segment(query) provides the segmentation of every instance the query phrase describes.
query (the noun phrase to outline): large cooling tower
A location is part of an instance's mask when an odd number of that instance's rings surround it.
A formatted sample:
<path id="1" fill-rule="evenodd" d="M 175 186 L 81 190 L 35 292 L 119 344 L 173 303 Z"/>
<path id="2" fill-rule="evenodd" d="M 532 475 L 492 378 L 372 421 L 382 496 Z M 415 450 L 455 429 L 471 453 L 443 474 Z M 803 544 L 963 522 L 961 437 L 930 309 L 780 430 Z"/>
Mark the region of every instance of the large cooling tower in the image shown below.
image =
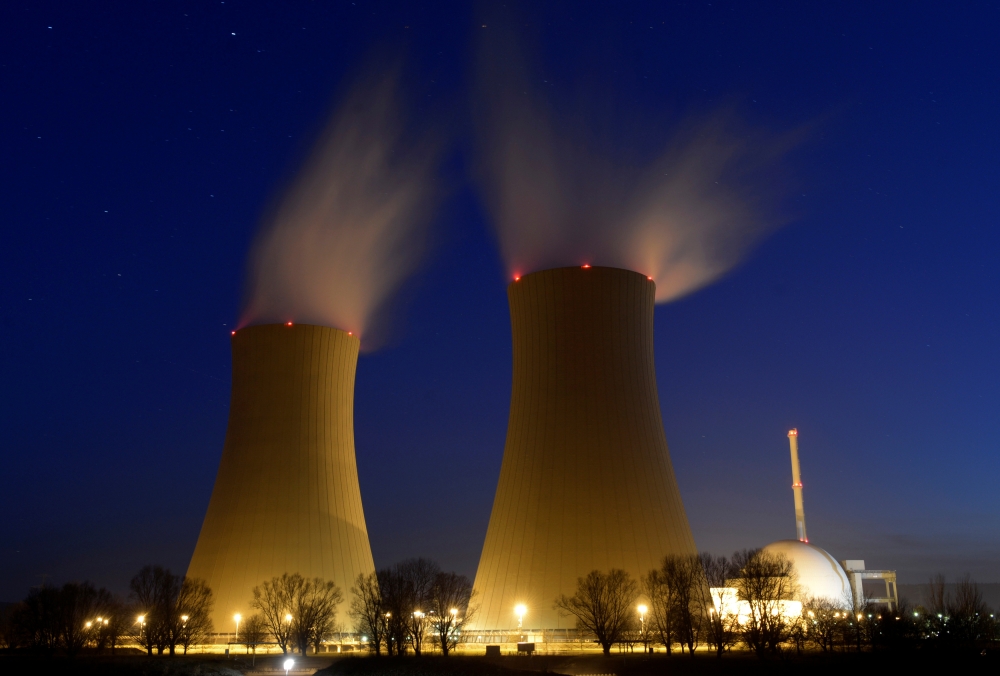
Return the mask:
<path id="1" fill-rule="evenodd" d="M 233 363 L 232 390 L 228 426 L 221 462 L 206 516 L 187 574 L 204 579 L 214 592 L 215 604 L 213 619 L 216 632 L 231 632 L 235 630 L 234 613 L 249 617 L 253 586 L 288 572 L 335 581 L 349 601 L 351 585 L 358 573 L 371 573 L 374 568 L 363 511 L 356 464 L 353 427 L 354 382 L 360 341 L 342 330 L 310 325 L 260 325 L 241 329 L 232 336 Z M 338 617 L 346 618 L 344 603 Z"/>
<path id="2" fill-rule="evenodd" d="M 474 628 L 481 630 L 507 630 L 517 626 L 516 605 L 526 605 L 523 628 L 565 628 L 574 626 L 574 618 L 560 617 L 552 607 L 558 594 L 573 595 L 578 578 L 596 569 L 622 568 L 638 578 L 659 565 L 666 554 L 694 554 L 696 550 L 670 460 L 660 414 L 653 358 L 654 283 L 645 276 L 625 269 L 589 267 L 563 268 L 527 274 L 508 286 L 513 338 L 513 384 L 508 431 L 498 486 L 474 587 L 481 607 Z"/>

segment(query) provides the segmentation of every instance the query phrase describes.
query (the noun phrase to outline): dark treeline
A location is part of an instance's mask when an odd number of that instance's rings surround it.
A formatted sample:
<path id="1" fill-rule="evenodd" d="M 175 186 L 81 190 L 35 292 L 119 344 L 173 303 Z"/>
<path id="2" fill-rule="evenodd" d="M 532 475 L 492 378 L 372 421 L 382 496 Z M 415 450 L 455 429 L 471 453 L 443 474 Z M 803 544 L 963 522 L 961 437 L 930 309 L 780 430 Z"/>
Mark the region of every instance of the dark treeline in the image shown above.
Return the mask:
<path id="1" fill-rule="evenodd" d="M 145 566 L 129 583 L 130 593 L 127 599 L 119 598 L 103 588 L 96 588 L 89 582 L 65 584 L 61 587 L 42 586 L 31 590 L 23 601 L 13 607 L 0 624 L 0 645 L 8 649 L 23 649 L 49 654 L 61 652 L 71 656 L 86 648 L 113 652 L 125 643 L 142 646 L 150 654 L 174 654 L 179 646 L 186 652 L 189 646 L 203 641 L 211 631 L 212 594 L 203 581 L 175 575 L 160 566 Z"/>
<path id="2" fill-rule="evenodd" d="M 84 649 L 113 652 L 124 645 L 141 648 L 149 655 L 174 655 L 195 645 L 217 641 L 212 624 L 213 594 L 203 580 L 176 575 L 160 566 L 146 566 L 129 581 L 129 595 L 124 599 L 87 582 L 33 588 L 24 600 L 0 611 L 0 649 L 75 655 Z M 471 581 L 463 575 L 442 571 L 436 563 L 425 559 L 411 559 L 368 575 L 359 575 L 352 590 L 349 607 L 355 630 L 375 654 L 421 654 L 429 649 L 448 655 L 460 640 L 462 627 L 475 615 Z M 284 652 L 319 652 L 322 644 L 344 628 L 338 621 L 338 611 L 346 595 L 334 582 L 290 572 L 263 582 L 252 589 L 251 614 L 241 618 L 233 640 L 255 654 L 261 644 L 277 645 Z"/>
<path id="3" fill-rule="evenodd" d="M 849 592 L 841 599 L 802 599 L 793 564 L 783 556 L 757 549 L 738 551 L 730 558 L 703 553 L 699 556 L 668 556 L 638 581 L 622 570 L 594 571 L 579 580 L 575 595 L 556 598 L 553 607 L 576 618 L 578 629 L 594 637 L 607 656 L 615 645 L 626 652 L 661 645 L 668 654 L 676 650 L 691 654 L 702 644 L 721 656 L 738 646 L 763 657 L 787 651 L 870 651 L 911 650 L 964 651 L 983 649 L 1000 639 L 1000 625 L 974 582 L 967 577 L 958 584 L 954 594 L 946 593 L 943 575 L 932 579 L 928 604 L 915 606 L 901 598 L 898 607 L 874 604 Z"/>

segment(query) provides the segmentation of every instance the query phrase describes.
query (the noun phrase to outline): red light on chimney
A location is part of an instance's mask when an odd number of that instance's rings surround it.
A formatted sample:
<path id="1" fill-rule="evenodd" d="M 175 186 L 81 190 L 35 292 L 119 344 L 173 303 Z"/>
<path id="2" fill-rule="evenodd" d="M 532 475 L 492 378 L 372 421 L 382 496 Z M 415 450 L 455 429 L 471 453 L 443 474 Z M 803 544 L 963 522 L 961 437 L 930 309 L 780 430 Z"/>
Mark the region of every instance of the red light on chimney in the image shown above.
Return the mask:
<path id="1" fill-rule="evenodd" d="M 654 279 L 650 276 L 647 276 L 647 279 L 651 281 Z"/>
<path id="2" fill-rule="evenodd" d="M 294 324 L 291 322 L 287 322 L 287 326 L 291 326 Z"/>
<path id="3" fill-rule="evenodd" d="M 587 269 L 591 267 L 590 264 L 585 264 L 581 267 L 584 269 Z"/>
<path id="4" fill-rule="evenodd" d="M 521 277 L 519 275 L 515 275 L 514 278 L 514 280 L 515 282 L 520 280 Z"/>
<path id="5" fill-rule="evenodd" d="M 236 331 L 232 331 L 231 334 L 233 336 L 235 335 Z"/>
<path id="6" fill-rule="evenodd" d="M 351 336 L 353 335 L 353 332 L 348 332 L 348 335 Z"/>
<path id="7" fill-rule="evenodd" d="M 789 437 L 796 436 L 797 436 L 797 428 L 789 431 L 788 434 Z"/>

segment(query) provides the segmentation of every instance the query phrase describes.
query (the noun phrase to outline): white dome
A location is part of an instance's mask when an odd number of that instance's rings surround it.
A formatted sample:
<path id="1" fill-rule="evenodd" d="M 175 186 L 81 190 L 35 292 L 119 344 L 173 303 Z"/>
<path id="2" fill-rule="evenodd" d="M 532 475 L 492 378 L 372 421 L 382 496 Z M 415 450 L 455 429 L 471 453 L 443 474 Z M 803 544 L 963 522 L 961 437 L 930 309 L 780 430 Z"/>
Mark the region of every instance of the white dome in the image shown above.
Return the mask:
<path id="1" fill-rule="evenodd" d="M 839 562 L 823 549 L 808 543 L 795 540 L 782 540 L 767 545 L 763 550 L 770 553 L 782 555 L 793 563 L 799 587 L 799 600 L 805 600 L 811 597 L 825 598 L 841 604 L 850 590 L 849 579 Z"/>

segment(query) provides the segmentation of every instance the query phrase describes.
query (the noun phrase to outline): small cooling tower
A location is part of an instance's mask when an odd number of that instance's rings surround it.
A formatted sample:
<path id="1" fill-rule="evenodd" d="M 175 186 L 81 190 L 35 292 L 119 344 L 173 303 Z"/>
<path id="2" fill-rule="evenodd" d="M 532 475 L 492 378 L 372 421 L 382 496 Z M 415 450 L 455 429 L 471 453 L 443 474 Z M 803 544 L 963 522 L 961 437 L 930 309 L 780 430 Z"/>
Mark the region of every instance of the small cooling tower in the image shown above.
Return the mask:
<path id="1" fill-rule="evenodd" d="M 475 584 L 480 610 L 474 622 L 477 630 L 504 630 L 519 626 L 515 606 L 525 605 L 523 628 L 573 627 L 573 618 L 559 617 L 552 606 L 558 594 L 573 595 L 578 579 L 595 569 L 623 568 L 637 579 L 659 565 L 665 555 L 697 553 L 673 471 L 662 424 L 655 377 L 653 335 L 655 283 L 645 276 L 625 269 L 586 267 L 548 270 L 525 275 L 508 286 L 513 338 L 513 385 L 507 438 L 498 486 Z"/>
<path id="2" fill-rule="evenodd" d="M 348 600 L 351 586 L 358 573 L 371 573 L 374 568 L 362 505 L 356 464 L 353 427 L 354 383 L 360 340 L 345 332 L 319 325 L 255 325 L 235 332 L 232 338 L 233 364 L 231 404 L 225 444 L 211 500 L 187 574 L 205 580 L 215 595 L 214 625 L 217 632 L 234 631 L 233 614 L 250 615 L 253 586 L 288 572 L 335 581 Z"/>

